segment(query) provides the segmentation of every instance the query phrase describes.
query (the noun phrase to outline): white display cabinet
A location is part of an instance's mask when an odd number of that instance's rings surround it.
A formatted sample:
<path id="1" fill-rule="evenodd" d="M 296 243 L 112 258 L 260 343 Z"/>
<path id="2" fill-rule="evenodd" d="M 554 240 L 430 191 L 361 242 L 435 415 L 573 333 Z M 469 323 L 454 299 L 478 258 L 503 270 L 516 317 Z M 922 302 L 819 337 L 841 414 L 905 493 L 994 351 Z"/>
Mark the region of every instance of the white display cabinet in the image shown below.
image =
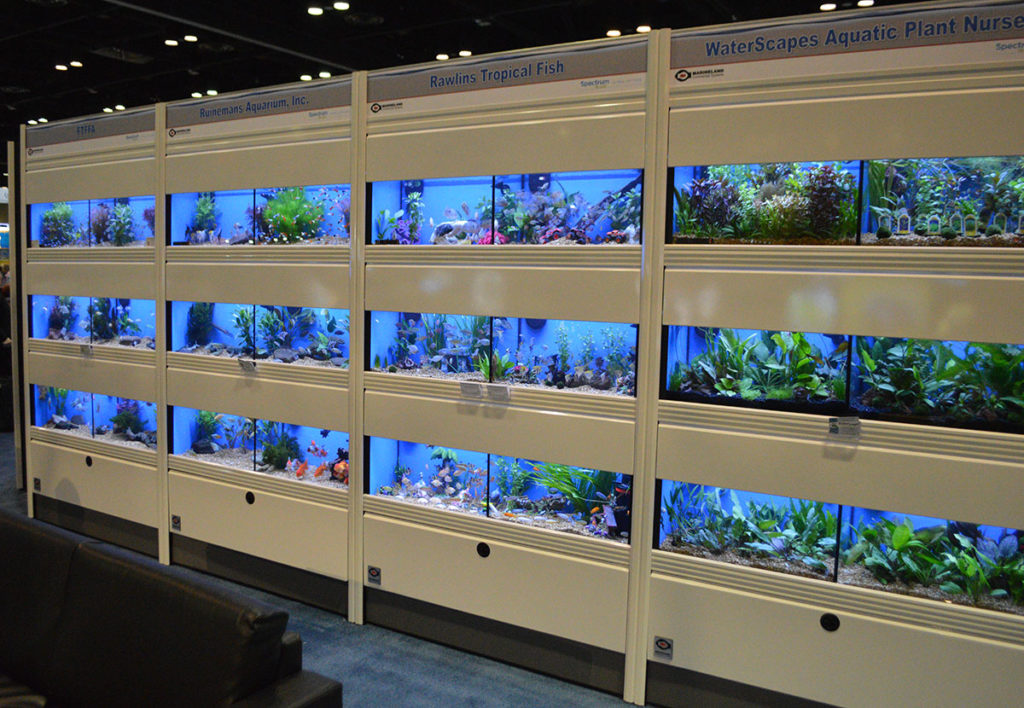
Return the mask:
<path id="1" fill-rule="evenodd" d="M 1024 474 L 1023 413 L 1011 399 L 1024 339 L 1020 303 L 1024 264 L 1012 190 L 985 186 L 1018 171 L 1024 144 L 995 117 L 1023 96 L 1020 70 L 1001 59 L 992 34 L 961 54 L 943 46 L 877 42 L 879 51 L 831 56 L 825 38 L 878 23 L 926 23 L 950 17 L 1001 15 L 1010 8 L 979 7 L 899 16 L 885 14 L 673 34 L 668 125 L 671 198 L 664 256 L 662 399 L 658 407 L 655 504 L 661 517 L 652 552 L 647 645 L 649 699 L 673 704 L 709 676 L 761 690 L 843 705 L 929 701 L 944 705 L 1008 700 L 1022 685 L 1004 673 L 1024 657 L 1020 596 L 999 567 L 1016 556 L 1024 518 L 1014 500 Z M 816 37 L 823 49 L 783 59 L 735 63 L 732 56 L 706 57 L 711 46 L 755 46 L 786 37 Z M 892 669 L 887 657 L 913 651 L 933 652 L 929 677 Z M 813 681 L 840 654 L 848 669 L 835 681 Z M 968 108 L 991 98 L 995 114 Z M 804 523 L 829 531 L 818 537 Z"/>

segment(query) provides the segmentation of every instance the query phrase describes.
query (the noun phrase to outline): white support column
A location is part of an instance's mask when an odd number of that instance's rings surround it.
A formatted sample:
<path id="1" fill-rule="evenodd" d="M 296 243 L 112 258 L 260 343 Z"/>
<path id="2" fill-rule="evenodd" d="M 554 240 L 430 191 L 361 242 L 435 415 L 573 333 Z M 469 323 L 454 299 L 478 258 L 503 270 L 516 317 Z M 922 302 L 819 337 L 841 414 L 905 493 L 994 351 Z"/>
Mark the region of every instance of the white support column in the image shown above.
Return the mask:
<path id="1" fill-rule="evenodd" d="M 7 142 L 7 149 L 9 177 L 8 184 L 8 205 L 10 269 L 9 277 L 10 329 L 11 345 L 13 414 L 16 488 L 22 491 L 26 486 L 24 459 L 24 438 L 26 431 L 23 406 L 25 400 L 20 360 L 23 337 L 20 329 L 22 308 L 18 277 L 22 270 L 25 243 L 21 239 L 23 221 L 21 191 L 23 174 L 20 169 L 15 175 L 14 166 L 22 164 L 18 150 L 24 140 L 24 126 L 21 131 L 21 143 Z"/>
<path id="2" fill-rule="evenodd" d="M 156 263 L 157 290 L 155 300 L 156 325 L 154 374 L 156 378 L 157 461 L 156 468 L 158 497 L 156 501 L 158 509 L 158 559 L 161 563 L 170 564 L 170 539 L 168 457 L 170 447 L 167 408 L 167 377 L 166 356 L 168 345 L 166 294 L 166 250 L 167 246 L 166 229 L 166 104 L 157 104 L 155 108 L 155 142 L 154 146 L 156 163 L 155 212 L 154 248 Z"/>

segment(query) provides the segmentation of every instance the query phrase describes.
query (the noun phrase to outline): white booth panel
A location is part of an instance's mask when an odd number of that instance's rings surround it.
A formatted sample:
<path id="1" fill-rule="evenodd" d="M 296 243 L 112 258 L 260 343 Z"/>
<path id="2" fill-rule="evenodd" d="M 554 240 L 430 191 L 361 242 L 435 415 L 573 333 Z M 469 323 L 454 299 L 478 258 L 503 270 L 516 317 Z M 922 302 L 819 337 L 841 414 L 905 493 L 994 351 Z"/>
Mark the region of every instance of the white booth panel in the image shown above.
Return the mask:
<path id="1" fill-rule="evenodd" d="M 23 188 L 24 203 L 31 204 L 61 201 L 155 195 L 157 183 L 157 162 L 151 157 L 92 163 L 87 165 L 32 170 L 26 172 Z"/>
<path id="2" fill-rule="evenodd" d="M 156 266 L 152 263 L 126 262 L 113 262 L 78 262 L 73 265 L 61 262 L 29 262 L 25 264 L 24 273 L 25 290 L 30 294 L 65 295 L 100 297 L 155 299 L 157 290 Z"/>
<path id="3" fill-rule="evenodd" d="M 66 356 L 30 351 L 27 355 L 26 376 L 30 382 L 59 387 L 152 402 L 157 400 L 157 373 L 153 365 L 118 362 L 103 358 L 95 358 L 89 355 Z"/>
<path id="4" fill-rule="evenodd" d="M 380 569 L 381 590 L 617 652 L 625 650 L 627 569 L 489 540 L 490 555 L 483 557 L 476 550 L 481 538 L 416 525 L 367 514 L 364 521 L 364 563 Z"/>
<path id="5" fill-rule="evenodd" d="M 339 308 L 347 308 L 349 300 L 349 267 L 347 263 L 335 264 L 247 263 L 195 263 L 169 262 L 166 267 L 166 298 L 172 301 L 240 302 L 274 305 Z"/>

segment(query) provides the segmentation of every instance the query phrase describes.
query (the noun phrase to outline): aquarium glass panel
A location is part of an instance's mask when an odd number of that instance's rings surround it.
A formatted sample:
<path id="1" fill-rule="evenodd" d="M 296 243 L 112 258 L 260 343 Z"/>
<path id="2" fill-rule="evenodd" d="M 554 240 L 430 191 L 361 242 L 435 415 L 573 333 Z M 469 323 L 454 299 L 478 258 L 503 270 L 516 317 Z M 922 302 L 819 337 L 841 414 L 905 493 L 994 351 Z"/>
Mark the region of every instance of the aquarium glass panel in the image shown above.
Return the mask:
<path id="1" fill-rule="evenodd" d="M 491 517 L 513 523 L 579 535 L 606 538 L 627 542 L 631 531 L 632 490 L 630 476 L 599 470 L 496 455 L 490 457 L 490 487 L 488 512 Z"/>
<path id="2" fill-rule="evenodd" d="M 861 243 L 869 245 L 906 246 L 1024 246 L 1024 157 L 1012 156 L 873 160 L 865 162 L 865 200 L 861 228 Z"/>
<path id="3" fill-rule="evenodd" d="M 173 434 L 171 442 L 171 453 L 213 464 L 217 464 L 245 471 L 254 471 L 256 463 L 254 453 L 256 427 L 253 418 L 176 406 L 172 410 Z"/>
<path id="4" fill-rule="evenodd" d="M 91 437 L 93 424 L 92 413 L 92 394 L 64 388 L 39 385 L 33 385 L 33 406 L 34 412 L 33 421 L 36 426 L 57 430 L 84 437 Z"/>
<path id="5" fill-rule="evenodd" d="M 92 298 L 87 309 L 91 328 L 92 344 L 151 349 L 155 348 L 156 318 L 155 301 L 151 300 L 120 298 Z"/>
<path id="6" fill-rule="evenodd" d="M 86 297 L 39 295 L 30 295 L 31 323 L 30 336 L 35 338 L 82 343 L 89 343 L 90 315 L 89 311 L 90 299 Z"/>
<path id="7" fill-rule="evenodd" d="M 843 162 L 772 163 L 739 165 L 715 165 L 674 168 L 671 178 L 674 193 L 668 242 L 682 243 L 771 244 L 852 244 L 856 242 L 861 162 L 856 161 Z"/>
<path id="8" fill-rule="evenodd" d="M 628 170 L 557 173 L 541 173 L 497 176 L 495 182 L 495 229 L 490 241 L 498 243 L 567 245 L 574 244 L 636 244 L 640 242 L 642 208 L 642 171 Z"/>
<path id="9" fill-rule="evenodd" d="M 312 366 L 347 368 L 349 356 L 348 338 L 349 320 L 348 310 L 341 309 L 259 306 L 255 308 L 256 328 L 256 356 L 278 362 Z"/>
<path id="10" fill-rule="evenodd" d="M 126 446 L 155 450 L 157 442 L 155 403 L 100 394 L 93 394 L 93 426 L 94 436 L 97 440 Z"/>
<path id="11" fill-rule="evenodd" d="M 488 455 L 485 453 L 372 437 L 369 444 L 369 480 L 368 493 L 441 510 L 477 515 L 486 515 Z"/>
<path id="12" fill-rule="evenodd" d="M 256 308 L 252 305 L 223 303 L 176 301 L 171 304 L 170 346 L 173 351 L 223 357 L 254 357 L 255 326 Z"/>
<path id="13" fill-rule="evenodd" d="M 850 521 L 844 529 L 843 562 L 839 574 L 840 583 L 1024 615 L 1024 531 L 1006 528 L 852 507 L 848 513 Z"/>
<path id="14" fill-rule="evenodd" d="M 842 508 L 834 504 L 664 480 L 661 484 L 661 514 L 658 547 L 667 551 L 719 561 L 819 579 L 835 579 L 836 552 L 842 522 Z"/>
<path id="15" fill-rule="evenodd" d="M 796 332 L 677 326 L 668 326 L 666 335 L 667 349 L 665 376 L 666 397 L 693 401 L 731 404 L 835 414 L 846 413 L 850 340 L 849 336 Z"/>
<path id="16" fill-rule="evenodd" d="M 90 245 L 89 232 L 89 200 L 79 200 L 78 201 L 43 203 L 29 205 L 29 223 L 30 245 L 47 248 L 64 247 L 86 247 Z"/>
<path id="17" fill-rule="evenodd" d="M 851 401 L 864 417 L 876 417 L 893 420 L 1020 433 L 1024 432 L 1024 345 L 870 337 L 856 337 Z"/>
<path id="18" fill-rule="evenodd" d="M 347 433 L 259 419 L 256 424 L 256 471 L 278 478 L 337 488 L 347 488 L 349 468 L 349 437 Z"/>
<path id="19" fill-rule="evenodd" d="M 89 205 L 88 232 L 90 244 L 94 246 L 120 247 L 131 246 L 152 246 L 155 226 L 155 197 L 138 197 L 92 200 Z"/>
<path id="20" fill-rule="evenodd" d="M 369 364 L 373 370 L 397 372 L 434 378 L 485 381 L 485 377 L 477 363 L 490 357 L 491 318 L 484 316 L 456 315 L 426 313 L 374 311 L 371 315 Z"/>
<path id="21" fill-rule="evenodd" d="M 492 199 L 493 179 L 489 176 L 415 180 L 398 180 L 372 183 L 369 190 L 371 199 L 369 241 L 375 244 L 432 245 L 486 243 L 490 228 L 490 216 L 488 210 Z"/>

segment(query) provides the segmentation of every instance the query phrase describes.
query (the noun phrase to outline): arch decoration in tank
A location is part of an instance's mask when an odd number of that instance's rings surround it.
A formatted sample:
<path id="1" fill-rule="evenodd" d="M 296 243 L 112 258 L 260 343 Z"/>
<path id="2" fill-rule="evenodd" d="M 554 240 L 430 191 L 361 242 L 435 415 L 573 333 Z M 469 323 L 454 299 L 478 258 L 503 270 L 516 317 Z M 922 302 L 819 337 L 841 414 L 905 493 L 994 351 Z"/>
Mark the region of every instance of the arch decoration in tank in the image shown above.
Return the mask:
<path id="1" fill-rule="evenodd" d="M 184 407 L 172 407 L 172 454 L 249 472 L 331 488 L 347 489 L 349 476 L 349 435 L 344 432 Z"/>
<path id="2" fill-rule="evenodd" d="M 350 238 L 350 212 L 351 190 L 346 184 L 227 190 L 172 194 L 169 200 L 169 245 L 174 246 L 186 245 L 201 246 L 274 245 L 348 245 Z"/>
<path id="3" fill-rule="evenodd" d="M 118 247 L 153 246 L 155 231 L 155 196 L 138 196 L 43 203 L 29 205 L 29 246 L 48 248 L 85 247 Z"/>
<path id="4" fill-rule="evenodd" d="M 628 542 L 632 507 L 631 476 L 601 470 L 376 437 L 370 437 L 367 493 L 442 511 L 486 517 L 504 522 L 578 535 Z"/>
<path id="5" fill-rule="evenodd" d="M 36 426 L 102 442 L 147 449 L 157 449 L 155 403 L 133 399 L 35 384 L 33 388 L 33 419 Z"/>
<path id="6" fill-rule="evenodd" d="M 442 379 L 503 383 L 518 386 L 635 397 L 637 326 L 630 324 L 444 314 L 376 311 L 371 313 L 369 364 L 371 370 Z"/>
<path id="7" fill-rule="evenodd" d="M 31 321 L 31 337 L 75 343 L 150 349 L 155 349 L 155 301 L 150 300 L 123 298 L 95 298 L 68 296 L 30 295 Z"/>
<path id="8" fill-rule="evenodd" d="M 855 415 L 886 420 L 1024 434 L 1024 345 L 995 343 L 933 340 L 676 326 L 668 326 L 663 397 L 678 400 L 836 415 Z"/>
<path id="9" fill-rule="evenodd" d="M 636 245 L 641 239 L 642 193 L 642 171 L 637 169 L 601 171 L 523 174 L 373 182 L 368 187 L 370 203 L 367 243 L 401 245 Z"/>
<path id="10" fill-rule="evenodd" d="M 660 531 L 656 544 L 661 550 L 804 577 L 1017 614 L 1024 614 L 1024 531 L 836 504 L 662 480 Z"/>
<path id="11" fill-rule="evenodd" d="M 349 329 L 349 310 L 340 309 L 202 302 L 176 301 L 171 304 L 171 350 L 196 355 L 237 358 L 250 358 L 280 363 L 333 368 L 347 368 L 349 359 L 348 333 Z"/>

